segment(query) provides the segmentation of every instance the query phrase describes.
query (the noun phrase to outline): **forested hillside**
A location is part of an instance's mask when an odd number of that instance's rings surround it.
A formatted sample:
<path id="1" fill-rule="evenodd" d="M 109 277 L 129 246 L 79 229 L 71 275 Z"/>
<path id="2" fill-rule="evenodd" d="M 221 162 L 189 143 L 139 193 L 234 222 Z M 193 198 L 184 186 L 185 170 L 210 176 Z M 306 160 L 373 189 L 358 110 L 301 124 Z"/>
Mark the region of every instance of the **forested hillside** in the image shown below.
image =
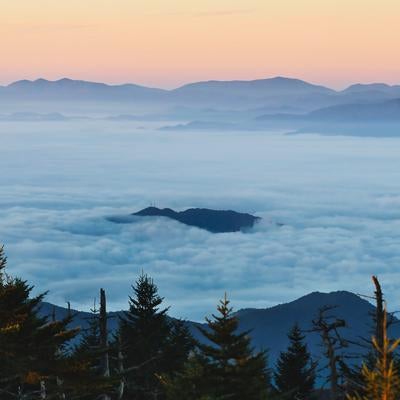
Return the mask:
<path id="1" fill-rule="evenodd" d="M 275 362 L 270 363 L 268 354 L 275 349 L 261 349 L 252 345 L 250 321 L 257 325 L 256 310 L 245 310 L 235 313 L 226 294 L 218 304 L 215 313 L 206 319 L 206 324 L 195 327 L 185 322 L 168 317 L 168 311 L 153 279 L 142 272 L 132 287 L 132 292 L 128 294 L 129 310 L 116 314 L 107 314 L 106 290 L 100 288 L 99 305 L 94 304 L 83 329 L 71 328 L 76 313 L 69 308 L 67 312 L 47 306 L 47 316 L 40 311 L 45 295 L 32 296 L 32 286 L 21 278 L 9 276 L 6 269 L 7 259 L 1 246 L 0 256 L 0 399 L 104 399 L 183 400 L 304 399 L 398 399 L 400 394 L 399 360 L 396 351 L 399 342 L 389 337 L 395 331 L 389 328 L 396 320 L 387 310 L 379 280 L 373 276 L 375 309 L 366 302 L 366 309 L 371 310 L 372 330 L 359 331 L 359 335 L 348 336 L 348 327 L 358 322 L 353 310 L 339 314 L 337 306 L 328 304 L 318 307 L 308 327 L 296 322 L 287 326 L 286 350 L 280 352 Z M 288 305 L 287 314 L 296 313 L 301 321 L 302 308 L 310 301 L 315 301 L 319 294 L 304 297 L 299 303 Z M 305 339 L 313 334 L 322 350 L 323 357 L 317 360 L 312 355 Z M 325 385 L 320 384 L 320 376 L 327 377 Z M 114 326 L 110 330 L 109 317 L 114 318 Z M 257 323 L 274 323 L 272 318 Z M 351 308 L 352 298 L 350 294 L 347 307 Z"/>

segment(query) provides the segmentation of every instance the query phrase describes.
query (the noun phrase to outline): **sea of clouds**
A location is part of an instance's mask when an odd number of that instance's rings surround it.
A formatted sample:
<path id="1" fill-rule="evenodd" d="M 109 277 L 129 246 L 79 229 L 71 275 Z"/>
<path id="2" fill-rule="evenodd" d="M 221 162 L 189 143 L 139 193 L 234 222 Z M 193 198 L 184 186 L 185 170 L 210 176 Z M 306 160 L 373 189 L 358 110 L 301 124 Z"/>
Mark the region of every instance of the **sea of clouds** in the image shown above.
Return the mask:
<path id="1" fill-rule="evenodd" d="M 400 139 L 305 135 L 288 135 L 271 132 L 162 132 L 150 123 L 89 121 L 9 123 L 0 123 L 0 242 L 4 243 L 9 260 L 9 273 L 23 277 L 35 286 L 35 293 L 49 290 L 47 300 L 63 306 L 69 300 L 74 308 L 89 309 L 101 286 L 107 289 L 110 309 L 126 309 L 131 286 L 142 270 L 153 276 L 173 316 L 200 320 L 213 309 L 226 290 L 235 308 L 254 307 L 261 308 L 292 300 L 311 291 L 349 290 L 369 295 L 372 291 L 370 274 L 379 274 L 392 309 L 399 308 L 400 257 Z M 214 234 L 162 218 L 142 218 L 130 224 L 116 224 L 107 220 L 108 216 L 127 215 L 151 204 L 180 210 L 190 207 L 205 207 L 250 212 L 262 217 L 262 222 L 250 233 Z"/>

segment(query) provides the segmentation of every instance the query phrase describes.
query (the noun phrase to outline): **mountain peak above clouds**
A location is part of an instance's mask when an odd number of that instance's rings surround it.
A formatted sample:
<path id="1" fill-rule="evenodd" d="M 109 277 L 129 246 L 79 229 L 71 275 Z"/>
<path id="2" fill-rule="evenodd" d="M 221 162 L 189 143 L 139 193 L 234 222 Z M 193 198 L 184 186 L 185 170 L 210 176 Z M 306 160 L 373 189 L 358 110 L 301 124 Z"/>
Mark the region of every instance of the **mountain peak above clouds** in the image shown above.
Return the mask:
<path id="1" fill-rule="evenodd" d="M 177 212 L 169 208 L 160 209 L 156 207 L 149 207 L 131 215 L 133 216 L 148 217 L 166 217 L 177 221 L 187 225 L 207 230 L 213 233 L 223 233 L 243 231 L 252 228 L 261 218 L 245 213 L 241 213 L 230 210 L 216 210 L 201 208 L 193 208 L 185 210 L 186 211 Z"/>

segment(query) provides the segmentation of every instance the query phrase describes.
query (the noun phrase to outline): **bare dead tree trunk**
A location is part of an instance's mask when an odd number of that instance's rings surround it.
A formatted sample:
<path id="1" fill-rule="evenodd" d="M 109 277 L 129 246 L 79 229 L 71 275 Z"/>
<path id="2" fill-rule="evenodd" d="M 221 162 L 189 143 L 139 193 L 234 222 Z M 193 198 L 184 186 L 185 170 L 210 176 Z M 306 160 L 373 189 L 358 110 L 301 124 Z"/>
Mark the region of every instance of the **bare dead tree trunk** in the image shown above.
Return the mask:
<path id="1" fill-rule="evenodd" d="M 106 378 L 110 377 L 109 359 L 108 346 L 108 338 L 107 319 L 106 296 L 104 289 L 100 289 L 100 311 L 99 318 L 100 338 L 100 342 L 103 354 L 102 357 L 102 375 Z M 110 400 L 110 397 L 105 394 L 101 398 L 104 400 Z"/>
<path id="2" fill-rule="evenodd" d="M 384 334 L 386 328 L 384 320 L 384 303 L 382 290 L 378 279 L 376 276 L 372 276 L 372 279 L 375 286 L 376 311 L 375 324 L 376 324 L 375 333 L 375 337 L 379 348 L 383 348 Z"/>
<path id="3" fill-rule="evenodd" d="M 336 361 L 336 356 L 334 346 L 332 342 L 329 337 L 329 332 L 325 330 L 322 334 L 324 343 L 326 348 L 326 355 L 328 359 L 329 364 L 330 376 L 330 394 L 331 400 L 336 400 L 338 397 L 339 387 L 338 378 L 339 380 Z"/>
<path id="4" fill-rule="evenodd" d="M 45 383 L 46 382 L 42 381 L 40 383 L 40 398 L 41 400 L 45 400 L 47 396 L 46 395 L 46 388 Z"/>
<path id="5" fill-rule="evenodd" d="M 62 379 L 57 376 L 56 375 L 55 381 L 56 379 L 56 384 L 59 398 L 62 400 L 66 399 L 65 394 L 62 390 L 63 383 L 64 383 Z M 46 399 L 47 394 L 46 393 L 45 383 L 43 381 L 43 389 L 42 386 L 42 381 L 41 383 L 41 387 L 40 391 L 41 399 Z M 56 322 L 56 311 L 54 306 L 53 305 L 52 316 L 52 322 Z M 71 308 L 69 300 L 67 303 L 68 308 L 67 309 L 67 314 L 69 318 L 71 315 Z M 56 349 L 56 353 L 60 353 L 60 349 Z M 43 396 L 43 393 L 45 397 L 41 397 Z"/>
<path id="6" fill-rule="evenodd" d="M 121 376 L 121 378 L 118 390 L 118 400 L 120 400 L 123 398 L 125 387 L 125 378 L 123 374 L 124 372 L 124 366 L 123 361 L 124 359 L 122 349 L 122 344 L 121 337 L 119 334 L 118 339 L 118 347 L 117 364 L 118 362 L 117 368 L 118 372 Z"/>
<path id="7" fill-rule="evenodd" d="M 65 394 L 62 389 L 63 383 L 64 383 L 63 380 L 58 377 L 56 377 L 57 386 L 59 390 L 59 393 L 60 399 L 65 400 L 66 398 Z"/>
<path id="8" fill-rule="evenodd" d="M 338 369 L 338 364 L 343 361 L 343 357 L 338 353 L 342 348 L 346 347 L 346 341 L 341 338 L 338 330 L 346 326 L 346 322 L 331 315 L 326 315 L 326 313 L 337 307 L 331 306 L 324 306 L 319 311 L 318 317 L 312 321 L 313 327 L 311 331 L 319 334 L 320 336 L 325 350 L 324 353 L 328 361 L 330 392 L 330 399 L 335 400 L 339 399 L 342 389 L 339 383 L 340 375 Z"/>
<path id="9" fill-rule="evenodd" d="M 67 301 L 67 315 L 69 319 L 71 316 L 71 306 L 70 301 Z"/>

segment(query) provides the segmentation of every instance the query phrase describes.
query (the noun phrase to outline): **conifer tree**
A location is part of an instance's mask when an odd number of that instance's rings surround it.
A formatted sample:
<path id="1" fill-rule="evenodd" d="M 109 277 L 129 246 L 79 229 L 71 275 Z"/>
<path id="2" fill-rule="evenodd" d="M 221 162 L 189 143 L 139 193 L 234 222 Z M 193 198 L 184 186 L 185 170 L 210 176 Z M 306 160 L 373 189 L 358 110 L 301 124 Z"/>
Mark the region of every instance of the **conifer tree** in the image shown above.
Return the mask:
<path id="1" fill-rule="evenodd" d="M 101 317 L 94 304 L 89 320 L 87 328 L 83 332 L 79 344 L 75 347 L 71 358 L 75 364 L 85 366 L 81 371 L 79 377 L 81 381 L 80 387 L 81 389 L 81 395 L 79 399 L 85 399 L 92 400 L 93 398 L 100 399 L 109 398 L 109 395 L 114 391 L 118 381 L 116 377 L 110 377 L 108 373 L 105 374 L 103 357 L 108 356 L 109 346 L 105 347 L 102 338 L 100 326 L 101 326 Z"/>
<path id="2" fill-rule="evenodd" d="M 170 374 L 181 370 L 186 363 L 189 355 L 194 348 L 195 342 L 188 328 L 182 320 L 169 320 L 169 332 L 164 350 L 163 351 L 163 361 L 165 365 L 165 371 Z"/>
<path id="3" fill-rule="evenodd" d="M 0 360 L 0 399 L 10 399 L 18 397 L 28 399 L 38 397 L 39 392 L 41 396 L 61 395 L 64 389 L 60 387 L 60 378 L 64 378 L 69 373 L 70 361 L 66 353 L 66 343 L 76 335 L 77 330 L 69 330 L 67 327 L 72 318 L 67 318 L 61 321 L 50 322 L 38 315 L 40 304 L 44 297 L 44 293 L 31 299 L 30 295 L 33 288 L 21 279 L 9 277 L 5 272 L 6 260 L 2 247 L 0 253 Z"/>
<path id="4" fill-rule="evenodd" d="M 186 362 L 183 369 L 171 375 L 162 377 L 162 382 L 165 388 L 166 396 L 166 400 L 211 400 L 211 396 L 206 394 L 211 392 L 206 378 L 207 376 L 207 363 L 200 361 L 200 357 L 198 353 L 193 353 Z"/>
<path id="5" fill-rule="evenodd" d="M 305 337 L 302 333 L 298 324 L 295 324 L 288 334 L 290 343 L 286 351 L 281 353 L 276 366 L 276 372 L 274 373 L 275 385 L 282 398 L 289 400 L 310 400 L 314 388 L 315 378 L 315 370 L 316 364 L 312 362 L 311 357 L 308 351 L 307 346 L 304 342 Z"/>
<path id="6" fill-rule="evenodd" d="M 80 356 L 81 354 L 90 361 L 92 370 L 96 371 L 100 370 L 100 339 L 99 320 L 98 311 L 95 307 L 91 310 L 91 314 L 87 321 L 87 328 L 83 329 L 82 332 L 79 344 L 75 346 L 74 351 L 75 355 Z"/>
<path id="7" fill-rule="evenodd" d="M 133 295 L 129 300 L 129 311 L 125 313 L 120 325 L 121 350 L 123 355 L 124 369 L 119 373 L 123 375 L 125 385 L 124 398 L 129 399 L 134 398 L 139 400 L 158 399 L 164 397 L 164 388 L 161 382 L 160 377 L 182 367 L 188 356 L 191 340 L 189 333 L 179 323 L 172 323 L 167 316 L 168 308 L 162 308 L 163 299 L 159 296 L 157 287 L 151 278 L 143 273 L 133 287 Z"/>
<path id="8" fill-rule="evenodd" d="M 238 333 L 238 319 L 233 313 L 226 295 L 217 308 L 218 315 L 213 314 L 212 319 L 206 319 L 208 328 L 199 328 L 201 333 L 211 344 L 204 344 L 198 343 L 200 354 L 200 364 L 205 374 L 207 392 L 203 394 L 212 398 L 238 400 L 258 400 L 267 398 L 268 388 L 268 374 L 266 368 L 266 356 L 264 352 L 255 353 L 250 344 L 249 332 Z"/>

